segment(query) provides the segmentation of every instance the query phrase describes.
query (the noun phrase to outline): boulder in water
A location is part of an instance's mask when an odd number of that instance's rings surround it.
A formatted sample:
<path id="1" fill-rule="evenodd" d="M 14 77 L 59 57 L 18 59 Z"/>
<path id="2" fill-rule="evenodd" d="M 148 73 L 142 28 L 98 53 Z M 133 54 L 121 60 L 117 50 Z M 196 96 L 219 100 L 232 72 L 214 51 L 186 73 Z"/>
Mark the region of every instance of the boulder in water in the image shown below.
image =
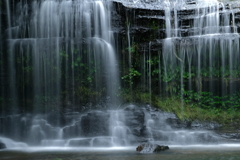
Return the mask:
<path id="1" fill-rule="evenodd" d="M 154 144 L 146 143 L 147 144 L 142 144 L 137 147 L 136 150 L 137 151 L 139 151 L 141 153 L 151 153 L 164 151 L 169 149 L 169 147 L 167 146 Z"/>
<path id="2" fill-rule="evenodd" d="M 5 149 L 6 147 L 6 145 L 2 142 L 0 140 L 0 149 Z"/>

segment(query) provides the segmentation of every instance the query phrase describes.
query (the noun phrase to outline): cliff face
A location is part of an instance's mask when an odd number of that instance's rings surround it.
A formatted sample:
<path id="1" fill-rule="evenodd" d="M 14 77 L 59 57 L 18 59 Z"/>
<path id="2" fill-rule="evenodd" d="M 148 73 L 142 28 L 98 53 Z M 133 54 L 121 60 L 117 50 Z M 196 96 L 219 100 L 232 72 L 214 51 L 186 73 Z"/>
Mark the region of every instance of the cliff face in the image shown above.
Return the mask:
<path id="1" fill-rule="evenodd" d="M 142 8 L 138 8 L 138 6 L 134 4 L 125 4 L 121 2 L 113 2 L 115 8 L 112 16 L 113 20 L 113 26 L 115 31 L 122 36 L 127 36 L 128 33 L 133 37 L 140 43 L 148 45 L 150 41 L 153 42 L 157 40 L 159 42 L 167 37 L 167 32 L 166 19 L 166 8 L 162 7 L 158 8 L 156 6 L 149 9 L 142 6 L 149 7 L 146 5 L 141 5 Z M 170 27 L 171 37 L 184 38 L 192 36 L 203 35 L 204 33 L 203 29 L 200 25 L 196 25 L 196 23 L 202 23 L 200 22 L 196 22 L 206 19 L 209 13 L 216 11 L 219 17 L 219 24 L 221 28 L 227 20 L 229 25 L 229 33 L 231 32 L 240 33 L 240 3 L 238 2 L 221 3 L 215 8 L 204 6 L 203 7 L 196 5 L 196 1 L 187 1 L 186 3 L 188 7 L 184 7 L 180 8 L 176 6 L 176 8 L 169 8 Z M 219 29 L 219 33 L 224 33 L 223 29 Z M 151 4 L 152 2 L 148 1 L 144 4 Z M 202 24 L 202 27 L 206 27 L 206 24 Z M 226 20 L 226 16 L 228 17 Z"/>
<path id="2" fill-rule="evenodd" d="M 155 91 L 163 95 L 171 95 L 183 88 L 186 90 L 204 91 L 213 93 L 219 95 L 231 94 L 236 92 L 236 86 L 238 86 L 239 75 L 232 76 L 233 70 L 237 70 L 237 65 L 233 59 L 238 59 L 239 45 L 240 21 L 240 3 L 236 1 L 231 2 L 203 1 L 188 1 L 181 3 L 177 3 L 165 1 L 160 4 L 156 1 L 142 1 L 139 3 L 114 1 L 113 4 L 114 7 L 112 16 L 113 20 L 112 24 L 118 38 L 118 43 L 123 49 L 119 50 L 121 61 L 125 66 L 131 67 L 135 70 L 139 71 L 141 75 L 140 84 L 146 90 Z M 123 68 L 121 73 L 130 75 L 133 71 L 128 72 Z M 131 79 L 138 78 L 132 75 Z"/>

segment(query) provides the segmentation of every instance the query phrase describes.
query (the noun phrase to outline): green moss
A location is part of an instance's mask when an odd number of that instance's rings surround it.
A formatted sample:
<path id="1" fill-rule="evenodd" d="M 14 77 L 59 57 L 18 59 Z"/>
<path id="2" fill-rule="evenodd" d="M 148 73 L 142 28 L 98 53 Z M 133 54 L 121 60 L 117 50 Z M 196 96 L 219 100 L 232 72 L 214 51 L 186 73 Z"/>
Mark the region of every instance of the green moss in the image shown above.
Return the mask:
<path id="1" fill-rule="evenodd" d="M 164 111 L 173 113 L 181 120 L 187 120 L 194 121 L 192 120 L 206 121 L 210 121 L 217 122 L 224 125 L 225 126 L 230 126 L 234 123 L 232 122 L 239 124 L 240 122 L 240 110 L 223 110 L 211 108 L 206 109 L 202 108 L 201 108 L 196 104 L 188 104 L 184 102 L 181 98 L 177 96 L 167 97 L 162 97 L 154 95 L 152 95 L 149 93 L 133 92 L 132 94 L 126 93 L 122 96 L 125 101 L 130 102 L 150 103 L 155 107 L 160 109 Z"/>
<path id="2" fill-rule="evenodd" d="M 90 101 L 94 103 L 96 103 L 102 96 L 105 91 L 105 88 L 101 89 L 103 90 L 97 91 L 96 91 L 93 89 L 88 88 L 83 86 L 79 86 L 79 88 L 78 86 L 75 92 L 75 96 L 76 94 L 77 99 L 79 102 L 85 104 L 83 103 L 88 103 Z"/>
<path id="3" fill-rule="evenodd" d="M 150 24 L 150 28 L 155 31 L 157 31 L 159 28 L 159 24 L 153 20 Z"/>

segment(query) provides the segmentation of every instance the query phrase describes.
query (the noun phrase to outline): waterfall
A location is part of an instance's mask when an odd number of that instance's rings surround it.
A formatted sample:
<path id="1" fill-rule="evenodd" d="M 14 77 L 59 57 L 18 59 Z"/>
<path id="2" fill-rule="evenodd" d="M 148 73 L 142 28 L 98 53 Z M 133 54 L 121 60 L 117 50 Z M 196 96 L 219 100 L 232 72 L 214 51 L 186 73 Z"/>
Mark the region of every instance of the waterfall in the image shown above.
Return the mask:
<path id="1" fill-rule="evenodd" d="M 72 131 L 76 124 L 83 123 L 74 115 L 70 119 L 71 122 L 63 122 L 62 116 L 66 116 L 64 112 L 70 112 L 71 115 L 73 110 L 91 110 L 93 106 L 98 109 L 117 108 L 119 103 L 117 95 L 119 86 L 119 76 L 118 63 L 115 48 L 115 42 L 114 33 L 111 29 L 111 16 L 112 6 L 111 2 L 106 1 L 84 0 L 76 0 L 72 1 L 66 0 L 34 0 L 30 2 L 21 0 L 17 2 L 6 0 L 4 4 L 6 7 L 6 43 L 8 47 L 4 53 L 7 61 L 8 67 L 6 70 L 10 78 L 0 82 L 10 85 L 4 89 L 1 89 L 1 98 L 4 97 L 6 107 L 1 108 L 1 112 L 3 123 L 1 126 L 1 135 L 9 136 L 18 141 L 24 141 L 30 145 L 54 146 L 63 145 L 74 143 L 72 139 L 66 139 L 80 137 L 84 139 L 87 134 L 85 130 L 80 127 L 76 127 L 76 130 Z M 105 143 L 100 138 L 95 137 L 91 138 L 91 145 Z M 11 122 L 17 119 L 19 120 L 19 126 L 11 123 Z M 31 115 L 18 116 L 22 113 L 31 113 Z M 21 131 L 21 127 L 26 128 Z M 10 128 L 6 125 L 11 124 Z M 8 118 L 10 122 L 6 122 Z M 1 105 L 4 104 L 1 100 Z M 10 117 L 4 115 L 10 115 Z"/>
<path id="2" fill-rule="evenodd" d="M 64 101 L 74 104 L 79 101 L 83 103 L 92 97 L 96 101 L 107 95 L 117 106 L 117 100 L 116 96 L 119 85 L 117 64 L 114 46 L 114 37 L 111 28 L 110 18 L 111 4 L 101 1 L 70 1 L 66 0 L 60 1 L 55 0 L 45 1 L 35 1 L 29 3 L 21 1 L 16 4 L 16 8 L 10 15 L 10 1 L 6 1 L 8 17 L 8 41 L 11 63 L 9 64 L 10 80 L 10 93 L 8 96 L 15 104 L 13 108 L 26 105 L 32 105 L 32 111 L 39 111 L 56 110 L 56 106 L 60 106 L 61 96 L 64 90 L 66 99 Z M 81 98 L 82 93 L 86 96 Z M 10 23 L 14 20 L 14 24 Z"/>
<path id="3" fill-rule="evenodd" d="M 199 96 L 203 93 L 209 94 L 211 101 L 215 95 L 221 97 L 233 95 L 239 91 L 239 78 L 240 74 L 238 64 L 240 59 L 239 30 L 239 9 L 216 0 L 121 0 L 17 0 L 5 0 L 0 6 L 4 11 L 0 10 L 0 35 L 1 41 L 0 54 L 0 85 L 0 142 L 6 143 L 9 148 L 24 148 L 36 146 L 46 147 L 50 146 L 59 147 L 114 147 L 134 145 L 144 142 L 157 142 L 171 145 L 202 144 L 212 144 L 227 143 L 228 141 L 213 132 L 203 130 L 219 128 L 219 124 L 180 121 L 175 114 L 166 112 L 152 107 L 159 99 L 155 97 L 180 97 L 179 109 L 184 114 L 183 103 L 188 94 Z M 129 103 L 124 103 L 132 100 L 136 100 Z"/>

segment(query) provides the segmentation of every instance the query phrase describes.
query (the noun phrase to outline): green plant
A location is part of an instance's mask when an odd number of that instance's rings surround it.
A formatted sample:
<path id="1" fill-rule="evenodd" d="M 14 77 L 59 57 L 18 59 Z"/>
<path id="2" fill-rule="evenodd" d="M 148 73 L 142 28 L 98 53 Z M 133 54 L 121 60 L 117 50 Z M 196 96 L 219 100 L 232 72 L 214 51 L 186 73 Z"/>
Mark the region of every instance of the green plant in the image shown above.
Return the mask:
<path id="1" fill-rule="evenodd" d="M 193 79 L 191 78 L 195 77 L 195 73 L 189 72 L 184 72 L 183 74 L 183 78 L 186 79 Z"/>
<path id="2" fill-rule="evenodd" d="M 84 65 L 82 62 L 81 64 L 82 58 L 79 54 L 76 58 L 75 56 L 73 63 L 72 61 L 72 68 L 80 66 L 83 67 Z"/>
<path id="3" fill-rule="evenodd" d="M 170 66 L 172 67 L 166 68 L 162 71 L 164 71 L 162 75 L 162 80 L 165 82 L 171 82 L 169 81 L 180 79 L 180 67 L 174 66 Z"/>
<path id="4" fill-rule="evenodd" d="M 134 42 L 133 43 L 129 48 L 128 46 L 126 49 L 127 51 L 131 53 L 133 53 L 137 52 L 138 48 L 139 49 L 137 44 Z"/>
<path id="5" fill-rule="evenodd" d="M 85 103 L 91 102 L 95 103 L 99 101 L 99 100 L 105 92 L 107 90 L 104 88 L 100 89 L 102 90 L 97 91 L 91 88 L 90 88 L 83 86 L 78 86 L 75 91 L 75 94 L 79 102 L 84 104 Z"/>
<path id="6" fill-rule="evenodd" d="M 187 104 L 193 103 L 197 104 L 200 107 L 206 109 L 224 110 L 228 110 L 228 111 L 240 109 L 240 94 L 238 93 L 236 93 L 231 95 L 227 95 L 221 96 L 211 94 L 213 93 L 207 92 L 200 92 L 188 91 L 184 91 L 184 99 L 185 103 L 189 103 Z"/>
<path id="7" fill-rule="evenodd" d="M 130 68 L 127 74 L 123 76 L 122 77 L 121 79 L 125 81 L 127 83 L 131 84 L 131 86 L 134 82 L 134 78 L 141 76 L 141 73 L 136 70 L 137 69 L 131 68 Z"/>
<path id="8" fill-rule="evenodd" d="M 150 28 L 155 31 L 159 29 L 159 27 L 158 23 L 153 20 L 150 25 Z"/>
<path id="9" fill-rule="evenodd" d="M 64 51 L 60 51 L 59 54 L 62 59 L 68 59 L 69 55 Z"/>

